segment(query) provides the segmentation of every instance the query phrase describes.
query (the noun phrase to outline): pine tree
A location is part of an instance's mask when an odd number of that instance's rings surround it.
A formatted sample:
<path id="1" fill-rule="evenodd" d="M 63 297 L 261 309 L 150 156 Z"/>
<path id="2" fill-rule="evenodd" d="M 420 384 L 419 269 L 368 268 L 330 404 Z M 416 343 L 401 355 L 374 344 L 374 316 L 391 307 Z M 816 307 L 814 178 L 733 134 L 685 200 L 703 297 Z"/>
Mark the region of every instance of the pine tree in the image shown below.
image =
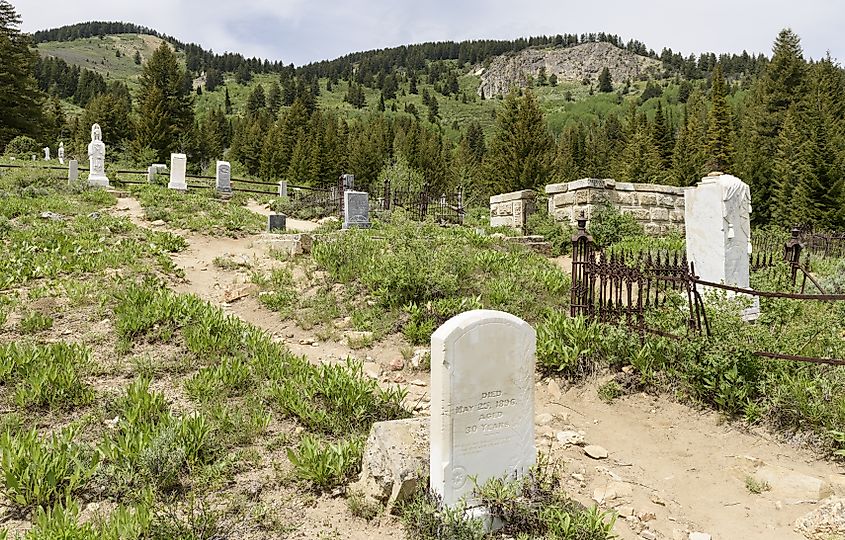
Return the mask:
<path id="1" fill-rule="evenodd" d="M 140 81 L 140 88 L 138 96 L 138 119 L 136 143 L 141 147 L 148 147 L 155 151 L 157 159 L 162 160 L 168 159 L 170 153 L 180 149 L 179 137 L 192 131 L 194 122 L 192 97 L 182 87 L 183 72 L 179 68 L 175 55 L 167 43 L 163 42 L 144 66 Z"/>
<path id="2" fill-rule="evenodd" d="M 258 84 L 252 90 L 248 97 L 246 105 L 246 114 L 249 116 L 255 116 L 266 107 L 266 101 L 264 89 L 262 84 Z"/>
<path id="3" fill-rule="evenodd" d="M 28 36 L 21 34 L 18 28 L 22 21 L 11 4 L 5 0 L 0 0 L 0 148 L 4 148 L 11 139 L 18 135 L 28 135 L 36 138 L 40 131 L 43 95 L 39 90 L 34 75 L 36 65 L 38 61 L 37 53 L 30 49 L 31 42 Z"/>
<path id="4" fill-rule="evenodd" d="M 232 114 L 233 110 L 232 108 L 232 104 L 230 98 L 228 88 L 225 89 L 225 93 L 224 104 L 225 114 Z"/>
<path id="5" fill-rule="evenodd" d="M 809 218 L 800 207 L 805 199 L 802 193 L 802 180 L 808 176 L 808 172 L 802 158 L 806 153 L 804 135 L 801 128 L 798 108 L 796 103 L 787 112 L 778 139 L 778 147 L 773 170 L 773 188 L 774 200 L 771 206 L 772 212 L 772 220 L 781 226 L 788 227 L 804 222 Z"/>
<path id="6" fill-rule="evenodd" d="M 675 144 L 672 129 L 664 114 L 662 100 L 658 102 L 654 120 L 652 136 L 657 146 L 661 159 L 662 166 L 668 169 L 671 165 L 673 152 Z"/>
<path id="7" fill-rule="evenodd" d="M 706 165 L 714 171 L 731 172 L 733 155 L 731 113 L 730 108 L 726 100 L 727 91 L 721 64 L 719 62 L 714 69 L 711 91 L 711 106 L 708 117 L 707 146 L 707 157 L 708 161 Z"/>
<path id="8" fill-rule="evenodd" d="M 612 80 L 611 75 L 608 68 L 604 67 L 600 73 L 598 80 L 599 84 L 598 91 L 604 93 L 609 93 L 613 91 Z"/>
<path id="9" fill-rule="evenodd" d="M 496 120 L 496 132 L 487 151 L 487 171 L 491 178 L 495 178 L 491 186 L 494 191 L 500 193 L 533 188 L 545 185 L 551 176 L 554 153 L 554 141 L 547 129 L 545 119 L 535 97 L 529 90 L 521 97 L 513 90 L 505 99 Z"/>
<path id="10" fill-rule="evenodd" d="M 133 60 L 136 65 L 141 65 L 142 61 L 142 59 L 139 51 L 137 50 L 136 50 L 134 55 Z"/>
<path id="11" fill-rule="evenodd" d="M 557 75 L 553 73 L 549 76 L 548 81 L 550 86 L 555 88 L 558 84 L 558 79 Z"/>

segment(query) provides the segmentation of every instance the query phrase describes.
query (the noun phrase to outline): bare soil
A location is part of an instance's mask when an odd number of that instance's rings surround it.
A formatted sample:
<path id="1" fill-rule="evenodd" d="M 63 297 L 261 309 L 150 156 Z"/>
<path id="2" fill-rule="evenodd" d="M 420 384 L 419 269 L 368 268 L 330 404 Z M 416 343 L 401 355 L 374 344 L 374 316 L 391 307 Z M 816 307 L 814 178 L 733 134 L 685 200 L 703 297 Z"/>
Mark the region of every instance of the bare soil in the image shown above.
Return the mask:
<path id="1" fill-rule="evenodd" d="M 709 532 L 715 540 L 797 540 L 804 538 L 792 528 L 796 519 L 813 510 L 818 501 L 792 497 L 788 484 L 756 495 L 746 487 L 746 478 L 764 463 L 781 467 L 786 471 L 826 481 L 838 495 L 845 495 L 845 477 L 841 466 L 821 459 L 810 450 L 783 443 L 766 431 L 725 422 L 718 414 L 696 410 L 666 397 L 636 394 L 606 404 L 597 395 L 600 379 L 560 391 L 557 383 L 538 377 L 535 404 L 537 419 L 537 446 L 565 467 L 565 485 L 570 495 L 589 506 L 596 497 L 606 509 L 616 508 L 621 514 L 614 531 L 623 539 L 637 539 L 645 528 L 653 532 L 657 538 L 686 539 L 690 531 Z M 261 306 L 249 286 L 249 269 L 217 267 L 213 261 L 217 256 L 243 262 L 253 269 L 265 270 L 282 263 L 270 257 L 259 235 L 236 239 L 211 237 L 175 230 L 187 238 L 190 247 L 173 258 L 185 272 L 185 279 L 174 287 L 180 292 L 194 293 L 263 330 L 313 362 L 334 362 L 349 356 L 365 360 L 365 370 L 382 384 L 400 384 L 408 388 L 408 403 L 422 415 L 428 414 L 429 374 L 406 368 L 392 372 L 390 364 L 402 358 L 401 349 L 407 346 L 400 336 L 390 336 L 367 349 L 353 350 L 340 335 L 337 340 L 318 340 L 314 329 L 307 331 Z M 278 464 L 287 458 L 264 451 L 263 459 L 253 468 L 238 475 L 233 490 L 280 513 L 282 521 L 293 526 L 292 532 L 279 532 L 279 538 L 335 538 L 371 540 L 404 538 L 397 520 L 387 515 L 369 523 L 352 515 L 340 494 L 319 497 L 305 494 L 279 479 Z M 560 431 L 579 431 L 587 444 L 600 445 L 610 453 L 607 459 L 595 460 L 587 456 L 581 446 L 562 444 L 556 436 Z M 120 198 L 115 213 L 129 216 L 138 226 L 151 227 L 135 199 Z M 289 228 L 312 231 L 317 224 L 288 220 Z M 254 202 L 248 208 L 264 215 L 270 211 Z M 560 258 L 554 262 L 565 268 L 568 261 Z"/>

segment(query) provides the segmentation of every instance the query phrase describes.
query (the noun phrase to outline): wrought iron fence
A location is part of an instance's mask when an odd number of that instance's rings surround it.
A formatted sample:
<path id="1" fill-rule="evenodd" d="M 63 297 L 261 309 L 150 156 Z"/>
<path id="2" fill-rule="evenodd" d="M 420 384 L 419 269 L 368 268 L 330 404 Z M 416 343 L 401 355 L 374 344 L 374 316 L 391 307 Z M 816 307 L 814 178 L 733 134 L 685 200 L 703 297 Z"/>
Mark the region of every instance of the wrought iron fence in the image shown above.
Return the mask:
<path id="1" fill-rule="evenodd" d="M 400 189 L 392 188 L 390 180 L 385 180 L 381 197 L 378 199 L 383 210 L 390 210 L 394 208 L 402 208 L 410 214 L 412 218 L 421 221 L 431 218 L 438 223 L 463 223 L 465 212 L 463 201 L 463 190 L 459 189 L 449 195 L 445 194 L 436 195 L 426 191 L 413 191 L 406 189 Z"/>

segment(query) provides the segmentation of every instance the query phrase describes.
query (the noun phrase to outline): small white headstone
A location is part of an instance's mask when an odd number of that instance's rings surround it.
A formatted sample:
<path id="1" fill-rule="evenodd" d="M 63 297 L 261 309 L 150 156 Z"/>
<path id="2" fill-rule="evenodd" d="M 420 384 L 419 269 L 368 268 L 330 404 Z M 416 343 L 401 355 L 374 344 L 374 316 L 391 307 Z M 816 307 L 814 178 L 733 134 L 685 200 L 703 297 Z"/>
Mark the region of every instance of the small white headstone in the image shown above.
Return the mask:
<path id="1" fill-rule="evenodd" d="M 751 228 L 750 224 L 751 204 L 750 187 L 737 177 L 725 174 L 705 176 L 696 186 L 685 188 L 685 220 L 687 255 L 689 261 L 694 263 L 695 270 L 702 280 L 743 288 L 750 288 Z M 745 314 L 748 319 L 759 313 L 759 301 L 755 299 L 755 306 Z"/>
<path id="2" fill-rule="evenodd" d="M 186 172 L 187 158 L 185 154 L 181 154 L 171 153 L 170 176 L 170 180 L 168 186 L 169 189 L 187 191 L 186 176 Z"/>
<path id="3" fill-rule="evenodd" d="M 45 161 L 49 161 L 51 159 L 50 156 L 50 149 L 49 147 L 45 147 L 43 148 L 44 154 L 44 159 Z"/>
<path id="4" fill-rule="evenodd" d="M 225 193 L 232 193 L 231 182 L 231 166 L 229 162 L 223 161 L 216 161 L 216 187 L 217 191 Z"/>
<path id="5" fill-rule="evenodd" d="M 344 191 L 344 222 L 343 229 L 356 228 L 370 228 L 369 215 L 369 201 L 367 192 Z"/>
<path id="6" fill-rule="evenodd" d="M 442 497 L 446 505 L 453 506 L 465 498 L 470 507 L 477 503 L 470 498 L 475 485 L 482 485 L 491 478 L 524 474 L 536 461 L 534 434 L 534 379 L 536 336 L 534 329 L 524 321 L 508 313 L 489 310 L 475 310 L 460 314 L 448 321 L 433 334 L 431 340 L 431 423 L 430 478 L 431 488 Z"/>
<path id="7" fill-rule="evenodd" d="M 281 180 L 278 185 L 278 196 L 283 197 L 287 197 L 288 195 L 288 185 L 286 180 Z"/>
<path id="8" fill-rule="evenodd" d="M 78 161 L 74 159 L 69 161 L 68 174 L 68 179 L 69 183 L 73 183 L 77 181 L 79 176 L 78 165 Z"/>
<path id="9" fill-rule="evenodd" d="M 58 150 L 58 159 L 60 164 L 63 165 L 64 163 L 65 152 L 63 142 L 60 142 L 60 144 Z"/>
<path id="10" fill-rule="evenodd" d="M 95 123 L 91 129 L 91 141 L 88 146 L 89 166 L 90 167 L 88 179 L 89 186 L 109 187 L 109 180 L 105 173 L 105 163 L 106 147 L 102 140 L 102 132 L 100 126 Z"/>

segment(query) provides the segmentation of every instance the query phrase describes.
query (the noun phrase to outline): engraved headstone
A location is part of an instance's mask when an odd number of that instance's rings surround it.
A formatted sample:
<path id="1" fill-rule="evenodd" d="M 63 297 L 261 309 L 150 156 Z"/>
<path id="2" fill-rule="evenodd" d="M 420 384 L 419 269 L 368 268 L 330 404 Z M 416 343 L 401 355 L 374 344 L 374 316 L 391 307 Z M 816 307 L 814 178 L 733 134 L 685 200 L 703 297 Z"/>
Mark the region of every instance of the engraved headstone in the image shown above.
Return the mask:
<path id="1" fill-rule="evenodd" d="M 344 220 L 343 229 L 354 228 L 370 228 L 369 215 L 369 204 L 368 193 L 364 192 L 348 191 L 344 191 Z"/>
<path id="2" fill-rule="evenodd" d="M 231 194 L 232 190 L 231 185 L 231 166 L 229 162 L 223 161 L 217 161 L 216 166 L 216 187 L 217 191 L 227 194 Z"/>
<path id="3" fill-rule="evenodd" d="M 451 319 L 434 332 L 431 339 L 431 419 L 430 482 L 432 490 L 439 494 L 446 505 L 453 506 L 465 499 L 470 509 L 477 504 L 471 497 L 475 483 L 481 486 L 490 478 L 523 475 L 536 461 L 534 436 L 534 378 L 536 333 L 528 323 L 508 313 L 489 310 L 476 310 L 463 313 Z"/>
<path id="4" fill-rule="evenodd" d="M 352 174 L 343 174 L 341 177 L 344 191 L 354 190 L 354 184 L 355 176 Z"/>
<path id="5" fill-rule="evenodd" d="M 286 227 L 286 216 L 283 214 L 269 214 L 268 217 L 268 232 L 284 231 Z"/>
<path id="6" fill-rule="evenodd" d="M 287 197 L 288 193 L 287 189 L 288 189 L 287 181 L 283 180 L 281 180 L 278 185 L 278 196 L 283 197 Z"/>
<path id="7" fill-rule="evenodd" d="M 750 288 L 750 268 L 751 238 L 750 215 L 752 210 L 750 188 L 740 179 L 727 174 L 711 173 L 695 186 L 685 188 L 685 218 L 687 257 L 695 266 L 695 270 L 702 280 L 744 288 Z M 755 304 L 743 315 L 748 319 L 755 319 L 759 312 L 759 301 L 755 299 Z"/>
<path id="8" fill-rule="evenodd" d="M 68 174 L 68 179 L 69 183 L 73 183 L 77 181 L 79 176 L 78 165 L 78 161 L 74 159 L 69 161 Z"/>
<path id="9" fill-rule="evenodd" d="M 170 180 L 167 188 L 182 191 L 187 191 L 186 176 L 186 172 L 187 158 L 185 154 L 171 153 L 170 176 Z"/>
<path id="10" fill-rule="evenodd" d="M 58 159 L 60 164 L 62 165 L 64 164 L 65 152 L 63 142 L 60 142 L 60 144 L 58 148 Z"/>
<path id="11" fill-rule="evenodd" d="M 43 149 L 44 155 L 44 159 L 45 161 L 49 161 L 51 159 L 50 154 L 50 148 L 48 147 L 44 147 Z"/>
<path id="12" fill-rule="evenodd" d="M 167 166 L 164 164 L 152 164 L 148 169 L 148 173 L 147 177 L 148 183 L 154 184 L 157 183 L 157 174 L 167 171 Z"/>
<path id="13" fill-rule="evenodd" d="M 89 168 L 88 183 L 90 186 L 109 187 L 109 180 L 105 173 L 105 162 L 106 146 L 102 141 L 102 132 L 100 126 L 95 123 L 91 129 L 91 141 L 88 146 Z"/>

